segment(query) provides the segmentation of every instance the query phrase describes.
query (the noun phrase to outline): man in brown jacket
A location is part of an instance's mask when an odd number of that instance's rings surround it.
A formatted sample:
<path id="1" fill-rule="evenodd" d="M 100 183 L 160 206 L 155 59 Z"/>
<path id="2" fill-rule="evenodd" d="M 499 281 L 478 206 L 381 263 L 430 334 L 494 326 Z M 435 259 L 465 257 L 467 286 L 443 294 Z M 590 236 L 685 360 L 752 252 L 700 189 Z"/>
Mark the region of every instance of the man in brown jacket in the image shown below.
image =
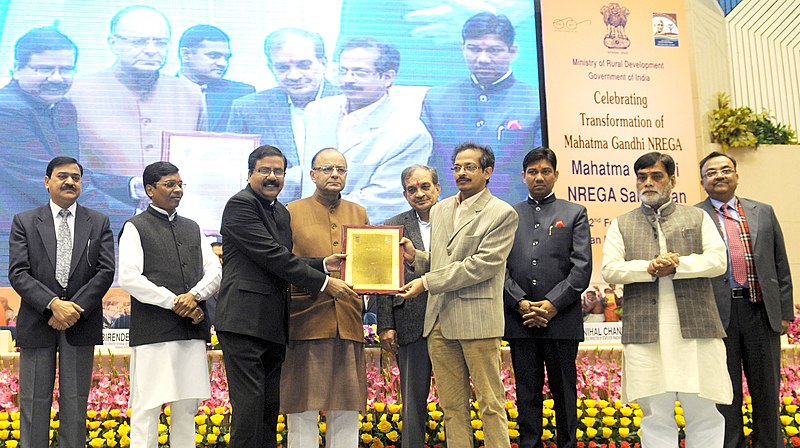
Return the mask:
<path id="1" fill-rule="evenodd" d="M 290 434 L 288 438 L 289 448 L 305 448 L 318 445 L 317 417 L 320 410 L 327 410 L 327 446 L 358 446 L 358 413 L 366 405 L 366 380 L 361 312 L 362 302 L 358 299 L 337 299 L 323 292 L 313 296 L 301 290 L 293 289 L 290 309 L 289 339 L 281 380 L 281 411 L 287 415 Z M 369 225 L 366 208 L 340 198 L 345 185 L 348 166 L 343 155 L 335 149 L 327 148 L 317 153 L 312 160 L 311 179 L 316 188 L 312 196 L 288 204 L 291 220 L 294 254 L 301 257 L 327 256 L 342 251 L 342 225 Z"/>

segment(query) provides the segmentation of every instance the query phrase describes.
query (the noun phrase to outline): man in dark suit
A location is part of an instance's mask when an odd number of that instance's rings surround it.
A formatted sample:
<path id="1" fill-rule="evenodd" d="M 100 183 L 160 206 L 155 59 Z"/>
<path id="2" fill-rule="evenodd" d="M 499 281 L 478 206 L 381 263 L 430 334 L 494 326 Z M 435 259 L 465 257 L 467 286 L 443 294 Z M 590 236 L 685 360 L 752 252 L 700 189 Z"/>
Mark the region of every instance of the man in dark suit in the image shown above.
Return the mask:
<path id="1" fill-rule="evenodd" d="M 429 393 L 432 368 L 427 346 L 427 339 L 422 336 L 428 294 L 427 290 L 416 297 L 405 300 L 390 296 L 381 296 L 378 301 L 378 329 L 382 348 L 396 355 L 400 370 L 401 392 L 404 404 L 402 409 L 403 431 L 403 447 L 424 447 L 427 419 L 427 400 Z M 420 165 L 413 165 L 403 170 L 401 177 L 404 196 L 412 209 L 395 216 L 385 221 L 385 225 L 403 226 L 403 235 L 413 243 L 415 248 L 430 250 L 430 209 L 438 201 L 440 190 L 438 174 L 435 169 Z M 405 283 L 421 277 L 422 273 L 414 270 L 405 269 Z"/>
<path id="2" fill-rule="evenodd" d="M 301 198 L 301 180 L 308 174 L 300 172 L 303 155 L 315 154 L 322 147 L 305 149 L 304 110 L 308 104 L 320 98 L 340 94 L 339 89 L 326 81 L 324 76 L 327 62 L 323 40 L 319 34 L 296 28 L 284 28 L 271 33 L 265 40 L 264 49 L 270 69 L 277 82 L 277 87 L 249 95 L 234 101 L 227 128 L 227 132 L 261 135 L 261 142 L 273 145 L 281 149 L 286 155 L 288 164 L 285 179 L 285 186 L 280 198 L 283 203 Z"/>
<path id="3" fill-rule="evenodd" d="M 728 269 L 725 274 L 711 279 L 720 316 L 727 335 L 724 339 L 727 353 L 727 364 L 734 391 L 733 402 L 729 405 L 717 405 L 725 420 L 725 448 L 737 448 L 745 446 L 742 416 L 742 368 L 747 379 L 753 408 L 753 431 L 751 435 L 753 446 L 774 448 L 784 446 L 779 414 L 780 364 L 781 359 L 780 336 L 786 332 L 793 317 L 792 282 L 782 231 L 772 207 L 766 204 L 735 196 L 739 178 L 735 159 L 727 154 L 712 152 L 700 162 L 701 183 L 708 195 L 707 199 L 697 205 L 711 216 L 728 247 Z"/>
<path id="4" fill-rule="evenodd" d="M 323 271 L 338 270 L 343 254 L 335 254 L 325 258 L 300 259 L 292 254 L 292 235 L 288 210 L 276 199 L 283 187 L 286 159 L 278 148 L 264 144 L 253 151 L 248 158 L 248 186 L 230 199 L 223 212 L 221 231 L 223 239 L 223 277 L 217 305 L 216 327 L 225 356 L 231 403 L 235 411 L 232 421 L 230 447 L 235 448 L 276 447 L 276 428 L 280 399 L 280 379 L 288 335 L 289 284 L 301 287 L 313 294 L 323 291 L 336 298 L 358 299 L 356 293 L 342 280 L 326 276 Z"/>
<path id="5" fill-rule="evenodd" d="M 553 188 L 558 178 L 556 155 L 551 149 L 539 147 L 528 152 L 524 159 L 522 177 L 529 193 L 528 200 L 515 205 L 520 221 L 508 260 L 504 291 L 505 313 L 505 337 L 509 340 L 517 388 L 517 406 L 519 411 L 520 447 L 528 448 L 541 447 L 543 390 L 546 368 L 549 388 L 554 398 L 557 423 L 557 443 L 559 447 L 577 448 L 576 430 L 578 425 L 576 405 L 576 388 L 577 374 L 575 361 L 579 342 L 583 340 L 581 294 L 589 285 L 592 268 L 592 252 L 589 224 L 585 207 L 555 197 Z"/>
<path id="6" fill-rule="evenodd" d="M 69 38 L 53 27 L 31 29 L 16 42 L 13 80 L 0 90 L 0 152 L 4 157 L 0 170 L 0 239 L 0 272 L 8 267 L 8 240 L 12 216 L 49 200 L 47 192 L 41 188 L 42 176 L 49 161 L 59 155 L 78 157 L 77 113 L 74 106 L 64 97 L 72 86 L 78 50 Z M 87 171 L 81 182 L 85 188 L 81 202 L 97 209 L 106 210 L 132 203 L 126 177 L 91 173 Z"/>
<path id="7" fill-rule="evenodd" d="M 179 55 L 181 63 L 181 69 L 177 76 L 183 77 L 200 86 L 205 98 L 208 123 L 207 130 L 214 132 L 225 132 L 232 104 L 235 99 L 255 92 L 254 86 L 244 83 L 223 79 L 228 69 L 232 55 L 229 36 L 219 28 L 209 25 L 202 24 L 193 26 L 186 30 L 182 35 L 179 42 Z"/>
<path id="8" fill-rule="evenodd" d="M 59 446 L 74 448 L 84 447 L 86 442 L 86 409 L 92 374 L 94 344 L 102 344 L 102 298 L 112 283 L 114 274 L 114 244 L 108 216 L 76 204 L 82 189 L 82 168 L 74 158 L 61 156 L 53 159 L 47 166 L 44 182 L 50 196 L 49 204 L 14 216 L 9 244 L 10 248 L 9 281 L 22 300 L 17 323 L 17 344 L 20 348 L 19 393 L 21 420 L 20 430 L 21 436 L 20 445 L 29 448 L 46 448 L 49 444 L 50 413 L 56 369 L 56 352 L 59 360 L 60 421 Z"/>

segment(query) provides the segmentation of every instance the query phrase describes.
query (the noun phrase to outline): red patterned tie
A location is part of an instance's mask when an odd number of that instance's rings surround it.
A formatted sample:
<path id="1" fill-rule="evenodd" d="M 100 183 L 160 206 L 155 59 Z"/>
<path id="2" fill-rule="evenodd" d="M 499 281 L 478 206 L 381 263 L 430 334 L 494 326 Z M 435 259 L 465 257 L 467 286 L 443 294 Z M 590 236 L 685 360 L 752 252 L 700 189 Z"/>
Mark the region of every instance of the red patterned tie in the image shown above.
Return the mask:
<path id="1" fill-rule="evenodd" d="M 739 223 L 733 218 L 728 210 L 728 205 L 724 204 L 721 207 L 724 217 L 725 228 L 733 275 L 734 280 L 740 285 L 745 285 L 748 279 L 747 272 L 747 267 L 745 257 L 745 251 L 740 234 Z"/>

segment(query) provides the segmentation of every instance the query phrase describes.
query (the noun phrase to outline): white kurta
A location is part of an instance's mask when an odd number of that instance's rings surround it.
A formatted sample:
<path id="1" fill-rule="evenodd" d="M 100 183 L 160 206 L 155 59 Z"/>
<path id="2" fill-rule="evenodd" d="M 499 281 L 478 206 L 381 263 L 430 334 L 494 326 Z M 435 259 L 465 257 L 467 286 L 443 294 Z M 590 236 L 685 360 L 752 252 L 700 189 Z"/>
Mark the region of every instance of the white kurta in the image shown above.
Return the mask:
<path id="1" fill-rule="evenodd" d="M 193 398 L 206 399 L 211 397 L 209 374 L 205 340 L 198 340 L 171 341 L 132 347 L 131 351 L 130 374 L 131 381 L 130 406 L 136 409 L 150 409 L 173 401 Z M 119 243 L 119 285 L 127 292 L 134 296 L 141 302 L 172 310 L 176 296 L 166 288 L 155 284 L 142 275 L 144 259 L 140 236 L 135 226 L 126 222 Z M 218 291 L 221 277 L 221 269 L 218 257 L 214 255 L 209 244 L 202 244 L 203 270 L 204 276 L 191 290 L 197 293 L 197 300 L 205 300 Z M 205 239 L 201 233 L 201 242 Z"/>
<path id="2" fill-rule="evenodd" d="M 722 339 L 686 339 L 682 337 L 673 280 L 692 278 L 713 277 L 724 274 L 727 262 L 726 247 L 710 217 L 704 213 L 702 225 L 703 253 L 679 256 L 679 265 L 674 276 L 654 277 L 647 273 L 647 268 L 651 260 L 625 260 L 625 247 L 616 218 L 611 224 L 607 232 L 603 250 L 603 278 L 610 283 L 625 284 L 658 281 L 658 342 L 646 344 L 625 344 L 623 354 L 622 401 L 626 402 L 670 391 L 697 394 L 701 397 L 720 403 L 729 404 L 732 400 L 732 388 L 726 362 L 726 350 Z M 661 253 L 667 252 L 666 239 L 659 225 L 658 232 Z"/>

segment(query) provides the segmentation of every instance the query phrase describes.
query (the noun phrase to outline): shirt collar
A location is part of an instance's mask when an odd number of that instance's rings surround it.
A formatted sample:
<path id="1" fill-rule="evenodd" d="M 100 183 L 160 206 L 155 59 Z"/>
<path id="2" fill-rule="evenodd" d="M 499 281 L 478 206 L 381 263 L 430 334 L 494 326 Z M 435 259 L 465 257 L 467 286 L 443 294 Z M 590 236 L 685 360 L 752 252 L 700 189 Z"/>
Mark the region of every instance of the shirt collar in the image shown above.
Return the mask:
<path id="1" fill-rule="evenodd" d="M 359 122 L 362 121 L 379 107 L 388 98 L 388 94 L 384 94 L 380 99 L 371 104 L 367 106 L 352 112 L 348 113 L 348 102 L 345 96 L 345 101 L 341 105 L 341 116 L 349 116 L 357 119 Z"/>
<path id="2" fill-rule="evenodd" d="M 715 210 L 719 211 L 723 203 L 723 202 L 710 197 L 709 198 L 711 203 Z M 725 204 L 729 207 L 735 210 L 737 209 L 737 199 L 735 195 L 731 200 L 726 203 L 724 203 Z"/>
<path id="3" fill-rule="evenodd" d="M 313 101 L 319 100 L 321 98 L 323 90 L 324 85 L 324 81 L 322 82 L 321 82 L 317 92 Z M 295 105 L 292 100 L 291 96 L 288 93 L 286 94 L 287 98 L 287 102 L 291 108 L 303 109 Z"/>
<path id="4" fill-rule="evenodd" d="M 54 217 L 57 217 L 60 212 L 63 208 L 56 204 L 51 200 L 50 199 L 49 203 L 51 211 Z M 78 202 L 74 202 L 71 206 L 66 209 L 70 211 L 70 212 L 73 217 L 76 215 L 77 203 Z"/>
<path id="5" fill-rule="evenodd" d="M 488 191 L 488 187 L 486 187 L 478 193 L 464 200 L 460 200 L 461 196 L 460 191 L 455 197 L 457 207 L 463 205 L 468 208 L 472 206 L 478 199 Z"/>
<path id="6" fill-rule="evenodd" d="M 167 216 L 170 221 L 174 220 L 177 214 L 177 213 L 176 209 L 172 214 L 170 214 L 165 210 L 155 206 L 151 203 L 150 206 L 152 209 L 162 214 Z"/>
<path id="7" fill-rule="evenodd" d="M 471 74 L 471 79 L 474 85 L 478 86 L 481 90 L 485 90 L 494 86 L 496 86 L 512 76 L 512 71 L 509 67 L 509 69 L 506 73 L 496 80 L 489 84 L 484 85 L 480 83 L 474 74 Z"/>
<path id="8" fill-rule="evenodd" d="M 555 201 L 555 198 L 554 191 L 550 191 L 552 192 L 549 194 L 540 201 L 535 200 L 529 193 L 528 199 L 528 203 L 529 202 L 533 204 L 545 204 L 550 203 Z"/>

